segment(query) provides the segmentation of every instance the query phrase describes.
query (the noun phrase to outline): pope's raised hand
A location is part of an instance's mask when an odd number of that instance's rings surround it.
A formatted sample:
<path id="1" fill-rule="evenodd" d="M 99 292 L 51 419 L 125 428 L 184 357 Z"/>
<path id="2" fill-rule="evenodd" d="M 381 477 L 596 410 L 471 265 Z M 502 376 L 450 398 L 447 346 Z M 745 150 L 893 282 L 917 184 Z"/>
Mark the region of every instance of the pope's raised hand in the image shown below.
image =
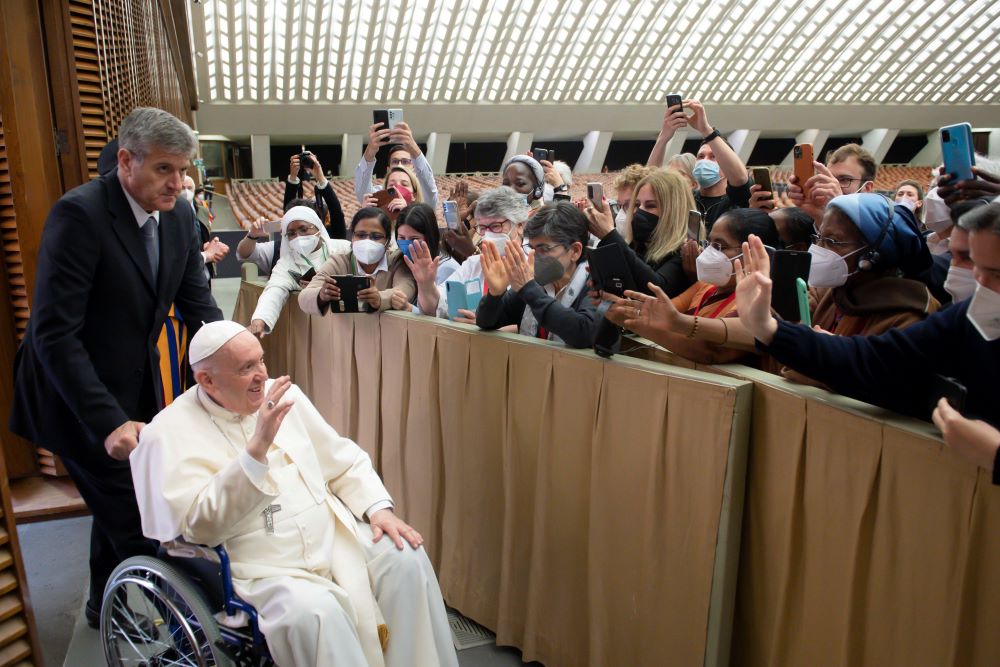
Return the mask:
<path id="1" fill-rule="evenodd" d="M 247 446 L 247 450 L 250 455 L 262 463 L 266 462 L 266 455 L 283 420 L 295 402 L 291 400 L 285 401 L 281 400 L 292 384 L 289 376 L 282 376 L 275 380 L 266 394 L 264 402 L 258 410 L 256 428 Z"/>

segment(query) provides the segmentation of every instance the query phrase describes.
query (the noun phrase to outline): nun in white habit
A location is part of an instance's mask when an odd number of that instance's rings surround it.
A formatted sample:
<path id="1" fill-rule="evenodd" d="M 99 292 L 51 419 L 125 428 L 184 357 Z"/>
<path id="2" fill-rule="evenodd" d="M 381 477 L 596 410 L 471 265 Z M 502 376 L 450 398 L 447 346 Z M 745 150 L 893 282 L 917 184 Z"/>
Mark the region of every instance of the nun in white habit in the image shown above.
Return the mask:
<path id="1" fill-rule="evenodd" d="M 299 292 L 332 254 L 351 252 L 350 241 L 331 238 L 316 212 L 308 206 L 296 206 L 289 209 L 281 219 L 281 246 L 279 258 L 259 299 L 251 319 L 250 332 L 259 336 L 272 332 L 290 292 Z"/>
<path id="2" fill-rule="evenodd" d="M 130 461 L 145 536 L 165 542 L 177 539 L 211 546 L 223 544 L 229 553 L 236 592 L 258 610 L 260 626 L 275 662 L 282 667 L 338 665 L 404 667 L 458 664 L 439 587 L 418 533 L 394 515 L 392 501 L 365 452 L 326 423 L 311 402 L 287 377 L 268 379 L 259 341 L 238 323 L 222 321 L 204 325 L 191 341 L 189 354 L 197 385 L 185 392 L 144 427 Z"/>

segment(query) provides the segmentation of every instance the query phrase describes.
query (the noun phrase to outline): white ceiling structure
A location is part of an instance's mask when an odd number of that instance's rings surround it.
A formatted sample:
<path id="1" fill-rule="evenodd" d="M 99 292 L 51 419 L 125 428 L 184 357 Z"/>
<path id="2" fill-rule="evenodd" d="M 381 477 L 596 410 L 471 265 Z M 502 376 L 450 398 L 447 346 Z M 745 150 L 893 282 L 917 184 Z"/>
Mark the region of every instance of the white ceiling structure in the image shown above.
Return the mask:
<path id="1" fill-rule="evenodd" d="M 826 0 L 207 0 L 190 6 L 201 132 L 237 135 L 255 133 L 308 135 L 322 127 L 323 134 L 365 131 L 372 107 L 405 106 L 408 120 L 419 119 L 421 130 L 451 132 L 471 138 L 519 130 L 569 136 L 597 128 L 627 135 L 656 133 L 665 93 L 674 92 L 705 102 L 716 124 L 771 132 L 817 127 L 840 131 L 872 128 L 925 129 L 967 119 L 975 125 L 1000 126 L 1000 3 L 993 0 L 908 0 L 837 2 Z"/>

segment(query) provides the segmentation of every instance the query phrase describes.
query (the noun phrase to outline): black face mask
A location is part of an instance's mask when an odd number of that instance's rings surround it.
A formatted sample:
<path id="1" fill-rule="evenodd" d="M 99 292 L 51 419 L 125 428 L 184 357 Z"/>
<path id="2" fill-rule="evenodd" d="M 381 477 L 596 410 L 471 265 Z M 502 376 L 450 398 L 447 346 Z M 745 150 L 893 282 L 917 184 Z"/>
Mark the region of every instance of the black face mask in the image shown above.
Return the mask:
<path id="1" fill-rule="evenodd" d="M 642 209 L 636 209 L 633 215 L 632 222 L 632 235 L 635 242 L 644 245 L 648 242 L 659 222 L 659 218 Z"/>

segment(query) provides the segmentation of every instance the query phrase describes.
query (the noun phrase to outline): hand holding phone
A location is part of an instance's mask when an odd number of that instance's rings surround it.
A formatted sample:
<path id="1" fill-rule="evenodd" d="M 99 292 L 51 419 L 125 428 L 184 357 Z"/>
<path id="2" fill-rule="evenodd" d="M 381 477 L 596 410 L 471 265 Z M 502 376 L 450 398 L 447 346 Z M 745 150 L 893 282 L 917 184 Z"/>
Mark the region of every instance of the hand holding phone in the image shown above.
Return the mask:
<path id="1" fill-rule="evenodd" d="M 953 181 L 974 180 L 974 175 L 972 169 L 975 163 L 971 125 L 967 122 L 939 128 L 945 173 L 951 176 Z"/>
<path id="2" fill-rule="evenodd" d="M 532 148 L 532 156 L 535 160 L 539 162 L 548 160 L 548 150 L 543 148 Z"/>
<path id="3" fill-rule="evenodd" d="M 442 208 L 447 227 L 452 230 L 457 230 L 459 223 L 457 201 L 449 200 L 442 203 Z"/>
<path id="4" fill-rule="evenodd" d="M 603 201 L 604 195 L 603 184 L 599 182 L 589 182 L 587 185 L 587 197 L 596 209 L 603 212 L 604 208 Z"/>
<path id="5" fill-rule="evenodd" d="M 805 183 L 815 175 L 814 153 L 812 144 L 797 144 L 793 149 L 793 170 L 796 177 L 798 186 L 803 189 L 803 194 L 807 195 Z"/>
<path id="6" fill-rule="evenodd" d="M 668 109 L 672 109 L 674 107 L 678 107 L 677 111 L 683 111 L 682 96 L 678 94 L 666 94 L 666 102 Z"/>

